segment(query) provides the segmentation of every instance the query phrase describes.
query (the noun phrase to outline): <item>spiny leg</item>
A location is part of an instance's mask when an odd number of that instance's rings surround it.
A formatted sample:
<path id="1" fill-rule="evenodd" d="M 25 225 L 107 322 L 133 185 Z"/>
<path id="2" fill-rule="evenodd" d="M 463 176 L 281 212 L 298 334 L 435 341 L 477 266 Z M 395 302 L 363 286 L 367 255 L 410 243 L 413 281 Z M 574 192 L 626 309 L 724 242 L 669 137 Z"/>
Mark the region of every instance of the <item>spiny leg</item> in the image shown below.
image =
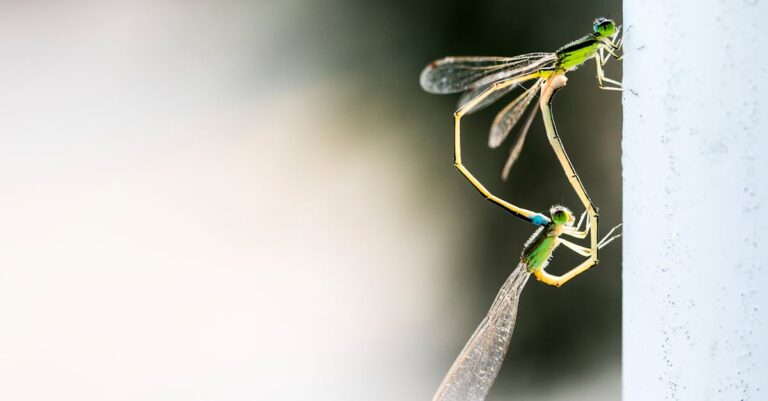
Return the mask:
<path id="1" fill-rule="evenodd" d="M 585 217 L 587 213 L 586 210 L 581 214 L 581 215 L 577 224 L 576 227 L 577 230 L 580 230 L 581 227 Z"/>
<path id="2" fill-rule="evenodd" d="M 558 276 L 546 272 L 544 268 L 539 269 L 533 272 L 538 280 L 550 285 L 557 287 L 561 286 L 570 280 L 599 263 L 598 254 L 598 250 L 620 236 L 621 234 L 611 236 L 612 233 L 622 225 L 620 224 L 610 230 L 608 234 L 599 242 L 596 248 L 587 248 L 571 242 L 562 238 L 557 239 L 559 242 L 578 254 L 589 257 L 584 261 L 563 275 Z"/>
<path id="3" fill-rule="evenodd" d="M 621 90 L 622 86 L 621 82 L 607 78 L 602 67 L 606 64 L 610 57 L 612 56 L 620 61 L 623 56 L 618 56 L 607 46 L 611 46 L 613 42 L 604 42 L 605 46 L 599 48 L 595 56 L 598 83 L 599 89 L 610 90 Z M 604 81 L 616 85 L 616 87 L 605 86 Z"/>
<path id="4" fill-rule="evenodd" d="M 559 242 L 573 251 L 583 256 L 587 256 L 589 258 L 566 273 L 562 275 L 558 276 L 547 273 L 543 268 L 533 272 L 538 280 L 550 285 L 558 287 L 587 270 L 598 263 L 597 249 L 600 249 L 622 235 L 610 235 L 623 224 L 619 224 L 611 229 L 607 235 L 598 243 L 597 248 L 592 249 L 578 245 L 562 238 L 557 239 Z"/>
<path id="5" fill-rule="evenodd" d="M 617 238 L 621 237 L 621 233 L 615 235 L 611 235 L 615 232 L 614 231 L 621 227 L 624 223 L 620 223 L 612 228 L 598 243 L 598 248 L 600 249 L 602 248 Z"/>
<path id="6" fill-rule="evenodd" d="M 578 254 L 582 256 L 588 257 L 591 256 L 591 251 L 590 249 L 571 242 L 567 240 L 560 238 L 559 237 L 559 242 Z"/>
<path id="7" fill-rule="evenodd" d="M 621 49 L 623 45 L 624 36 L 622 32 L 621 26 L 619 26 L 616 31 L 612 38 L 607 39 L 605 43 L 606 43 L 612 48 L 617 51 Z"/>
<path id="8" fill-rule="evenodd" d="M 590 233 L 590 229 L 591 227 L 589 223 L 586 228 L 582 231 L 575 228 L 564 229 L 562 233 L 564 235 L 579 239 L 584 239 Z"/>
<path id="9" fill-rule="evenodd" d="M 587 270 L 598 263 L 597 254 L 593 254 L 586 260 L 568 272 L 560 276 L 553 275 L 546 272 L 543 268 L 535 271 L 533 273 L 538 280 L 544 283 L 557 287 L 561 286 L 573 278 Z"/>
<path id="10" fill-rule="evenodd" d="M 623 45 L 623 37 L 618 39 L 614 40 L 607 39 L 600 42 L 606 46 L 600 48 L 606 50 L 609 54 L 618 60 L 620 60 L 624 57 L 617 55 L 616 51 L 617 52 L 622 49 Z"/>
<path id="11" fill-rule="evenodd" d="M 576 227 L 569 227 L 567 226 L 563 228 L 562 234 L 572 237 L 580 239 L 584 239 L 589 234 L 591 226 L 591 221 L 588 221 L 584 230 L 580 229 L 587 212 L 585 210 L 582 214 Z"/>
<path id="12" fill-rule="evenodd" d="M 614 51 L 618 51 L 622 49 L 624 42 L 624 37 L 623 35 L 619 38 L 617 38 L 608 42 L 610 46 Z M 621 57 L 617 57 L 618 60 Z M 623 57 L 623 56 L 624 55 L 620 56 Z"/>
<path id="13" fill-rule="evenodd" d="M 547 284 L 559 287 L 598 263 L 597 249 L 598 250 L 622 235 L 610 235 L 623 224 L 619 224 L 611 229 L 607 235 L 599 242 L 596 250 L 592 249 L 575 244 L 567 240 L 560 238 L 560 243 L 577 253 L 583 256 L 587 256 L 589 258 L 566 273 L 562 275 L 558 276 L 547 273 L 543 268 L 533 272 L 537 279 Z"/>
<path id="14" fill-rule="evenodd" d="M 622 37 L 613 42 L 609 42 L 611 48 L 615 51 L 621 50 L 623 46 L 623 37 Z M 623 58 L 623 54 L 622 56 L 616 56 L 614 53 L 614 57 L 618 60 L 620 60 Z"/>
<path id="15" fill-rule="evenodd" d="M 456 167 L 465 177 L 485 198 L 519 218 L 540 225 L 546 221 L 537 222 L 537 216 L 541 216 L 540 214 L 514 205 L 494 195 L 463 165 L 461 155 L 461 140 L 460 127 L 461 118 L 484 99 L 494 92 L 531 79 L 538 78 L 539 73 L 533 73 L 528 75 L 498 82 L 492 85 L 485 91 L 470 101 L 465 104 L 454 113 L 455 120 L 454 135 L 455 144 L 454 163 Z"/>
<path id="16" fill-rule="evenodd" d="M 567 240 L 567 239 L 560 237 L 558 241 L 580 255 L 585 256 L 590 256 L 592 251 L 592 250 L 584 246 L 579 245 Z M 621 234 L 612 235 L 618 228 L 622 226 L 622 223 L 619 223 L 608 232 L 597 244 L 597 249 L 601 249 L 617 238 L 621 237 Z M 577 236 L 573 235 L 569 233 L 563 232 L 563 234 L 567 234 L 573 237 L 580 238 Z"/>
<path id="17" fill-rule="evenodd" d="M 600 48 L 597 53 L 596 57 L 597 61 L 601 66 L 605 66 L 610 57 L 610 54 L 605 54 L 604 52 L 604 48 Z"/>
<path id="18" fill-rule="evenodd" d="M 617 53 L 616 55 L 615 51 L 616 49 L 607 48 L 603 49 L 611 56 L 615 58 L 616 60 L 620 61 L 623 59 L 624 55 L 623 53 L 620 57 Z"/>
<path id="19" fill-rule="evenodd" d="M 599 88 L 605 90 L 611 90 L 622 91 L 622 83 L 620 82 L 606 77 L 600 61 L 601 60 L 596 60 L 597 75 L 598 83 Z M 615 85 L 615 87 L 604 85 L 605 82 Z"/>

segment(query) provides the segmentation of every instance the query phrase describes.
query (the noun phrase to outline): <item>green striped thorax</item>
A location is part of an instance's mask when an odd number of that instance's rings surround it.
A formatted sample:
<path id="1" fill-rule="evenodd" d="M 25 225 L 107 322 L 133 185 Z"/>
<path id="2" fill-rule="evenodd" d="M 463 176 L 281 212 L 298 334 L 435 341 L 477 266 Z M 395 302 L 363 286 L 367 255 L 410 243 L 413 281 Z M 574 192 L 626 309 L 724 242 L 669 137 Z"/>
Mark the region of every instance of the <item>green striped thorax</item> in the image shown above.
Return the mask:
<path id="1" fill-rule="evenodd" d="M 550 210 L 551 222 L 539 228 L 526 243 L 521 258 L 521 262 L 525 264 L 530 272 L 534 272 L 547 266 L 555 248 L 559 245 L 557 239 L 565 226 L 572 226 L 574 222 L 574 217 L 570 210 L 563 206 L 555 205 Z"/>
<path id="2" fill-rule="evenodd" d="M 593 33 L 567 44 L 556 51 L 558 61 L 556 69 L 565 72 L 575 69 L 588 60 L 594 57 L 601 46 L 604 46 L 603 40 L 610 38 L 617 33 L 618 28 L 612 20 L 604 18 L 597 18 L 593 24 Z"/>

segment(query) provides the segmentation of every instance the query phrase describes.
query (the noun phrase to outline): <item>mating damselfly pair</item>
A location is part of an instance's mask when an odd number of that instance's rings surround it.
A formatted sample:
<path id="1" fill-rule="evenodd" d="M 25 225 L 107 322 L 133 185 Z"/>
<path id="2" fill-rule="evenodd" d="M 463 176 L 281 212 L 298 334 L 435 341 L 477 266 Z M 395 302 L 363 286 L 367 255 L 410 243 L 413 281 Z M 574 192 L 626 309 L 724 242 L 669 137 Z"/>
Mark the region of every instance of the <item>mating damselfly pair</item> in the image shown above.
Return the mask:
<path id="1" fill-rule="evenodd" d="M 519 296 L 531 273 L 540 281 L 558 287 L 598 263 L 598 250 L 619 236 L 612 233 L 621 225 L 616 226 L 602 239 L 598 241 L 598 213 L 571 162 L 556 129 L 551 107 L 553 96 L 567 81 L 566 74 L 590 60 L 595 60 L 599 88 L 621 91 L 621 83 L 605 76 L 603 67 L 611 57 L 621 59 L 617 52 L 621 49 L 620 29 L 611 19 L 599 18 L 594 21 L 592 33 L 570 43 L 551 53 L 534 53 L 513 57 L 448 57 L 429 64 L 421 74 L 421 87 L 428 92 L 438 94 L 462 93 L 455 113 L 454 142 L 455 166 L 484 197 L 513 215 L 538 227 L 532 237 L 526 242 L 519 263 L 502 287 L 488 312 L 447 373 L 432 401 L 455 400 L 484 400 L 495 379 L 507 351 L 515 323 Z M 490 105 L 515 89 L 529 82 L 533 83 L 498 113 L 492 125 L 489 140 L 490 147 L 495 148 L 501 145 L 516 124 L 521 121 L 533 99 L 539 94 L 539 107 L 530 111 L 511 150 L 501 176 L 506 179 L 510 169 L 520 154 L 528 131 L 537 111 L 541 110 L 548 139 L 569 181 L 585 208 L 577 224 L 571 211 L 562 206 L 552 206 L 549 216 L 519 207 L 494 195 L 462 163 L 460 127 L 462 117 Z M 561 244 L 587 259 L 563 275 L 557 276 L 545 271 L 554 250 Z M 565 238 L 585 239 L 588 235 L 590 239 L 590 247 L 579 245 Z"/>

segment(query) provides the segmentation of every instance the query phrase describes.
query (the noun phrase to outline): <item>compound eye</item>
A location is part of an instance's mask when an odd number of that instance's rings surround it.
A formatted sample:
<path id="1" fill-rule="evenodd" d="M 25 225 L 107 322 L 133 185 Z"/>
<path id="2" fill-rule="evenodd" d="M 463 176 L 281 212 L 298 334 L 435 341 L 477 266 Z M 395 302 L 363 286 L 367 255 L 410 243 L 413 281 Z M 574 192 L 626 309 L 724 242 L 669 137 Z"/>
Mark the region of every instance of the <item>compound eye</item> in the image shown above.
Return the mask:
<path id="1" fill-rule="evenodd" d="M 569 221 L 569 217 L 568 213 L 564 210 L 558 210 L 556 211 L 555 211 L 552 217 L 553 217 L 553 221 L 557 224 L 565 224 Z"/>
<path id="2" fill-rule="evenodd" d="M 594 32 L 602 36 L 610 36 L 614 34 L 616 29 L 615 23 L 612 20 L 604 18 L 599 18 L 594 21 L 593 26 Z"/>
<path id="3" fill-rule="evenodd" d="M 552 222 L 558 225 L 562 225 L 567 224 L 572 221 L 573 217 L 571 211 L 567 208 L 563 206 L 559 205 L 554 205 L 550 210 L 550 215 L 552 218 Z"/>
<path id="4" fill-rule="evenodd" d="M 593 29 L 595 33 L 599 33 L 601 26 L 607 20 L 604 18 L 598 18 L 594 20 L 593 25 Z"/>

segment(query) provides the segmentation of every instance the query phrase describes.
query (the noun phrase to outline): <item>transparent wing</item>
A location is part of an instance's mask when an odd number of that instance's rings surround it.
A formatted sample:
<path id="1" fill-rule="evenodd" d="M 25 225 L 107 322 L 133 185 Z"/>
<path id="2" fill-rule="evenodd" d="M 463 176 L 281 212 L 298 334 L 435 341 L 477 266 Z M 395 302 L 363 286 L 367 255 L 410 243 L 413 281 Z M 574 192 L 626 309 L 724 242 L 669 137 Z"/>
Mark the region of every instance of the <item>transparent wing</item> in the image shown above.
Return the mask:
<path id="1" fill-rule="evenodd" d="M 539 107 L 533 107 L 529 113 L 529 115 L 516 141 L 514 146 L 510 149 L 510 153 L 503 168 L 501 177 L 503 181 L 507 180 L 512 167 L 518 158 L 522 150 L 527 134 L 532 123 L 539 110 Z"/>
<path id="2" fill-rule="evenodd" d="M 512 85 L 494 92 L 481 101 L 470 110 L 465 113 L 468 115 L 480 110 L 486 107 L 507 94 L 519 86 L 520 85 Z M 490 88 L 493 83 L 475 87 L 471 87 L 464 92 L 460 97 L 457 107 L 458 110 L 467 103 L 475 98 Z"/>
<path id="3" fill-rule="evenodd" d="M 496 149 L 506 138 L 512 129 L 520 119 L 538 92 L 543 80 L 539 79 L 533 86 L 514 100 L 497 114 L 492 125 L 489 138 L 489 146 Z"/>
<path id="4" fill-rule="evenodd" d="M 514 270 L 499 291 L 489 311 L 455 361 L 443 380 L 432 401 L 480 401 L 484 400 L 497 376 L 507 350 L 515 324 L 519 298 L 523 288 L 530 276 L 526 266 L 521 263 Z"/>
<path id="5" fill-rule="evenodd" d="M 539 58 L 530 60 L 526 63 L 499 71 L 485 76 L 471 84 L 472 87 L 482 86 L 492 84 L 499 81 L 529 74 L 536 71 L 555 67 L 557 60 L 557 56 L 553 53 L 535 53 Z"/>
<path id="6" fill-rule="evenodd" d="M 544 60 L 556 60 L 554 53 L 532 53 L 513 57 L 447 57 L 430 63 L 422 72 L 420 78 L 421 86 L 425 91 L 436 94 L 460 93 L 471 86 L 482 86 L 486 84 L 482 82 L 474 84 L 485 78 L 492 77 L 491 82 L 518 74 L 517 70 L 524 69 L 529 66 L 540 63 Z"/>
<path id="7" fill-rule="evenodd" d="M 555 57 L 545 53 L 542 58 L 520 67 L 512 69 L 505 69 L 482 78 L 472 83 L 460 97 L 457 108 L 460 108 L 480 95 L 490 88 L 493 84 L 518 77 L 528 75 L 542 69 L 551 68 L 555 63 Z M 482 109 L 493 103 L 510 92 L 517 87 L 522 86 L 519 84 L 500 89 L 493 92 L 469 110 L 465 111 L 467 115 Z"/>

